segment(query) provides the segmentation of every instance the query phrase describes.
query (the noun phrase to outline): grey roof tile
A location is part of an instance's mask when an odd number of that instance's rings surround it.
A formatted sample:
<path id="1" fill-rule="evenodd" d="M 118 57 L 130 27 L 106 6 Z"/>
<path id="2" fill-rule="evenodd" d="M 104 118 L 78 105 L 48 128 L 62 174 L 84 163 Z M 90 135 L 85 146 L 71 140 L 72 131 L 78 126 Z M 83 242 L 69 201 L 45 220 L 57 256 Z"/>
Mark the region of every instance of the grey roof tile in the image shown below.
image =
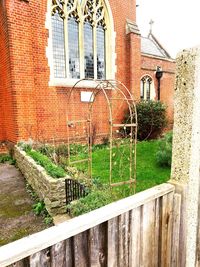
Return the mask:
<path id="1" fill-rule="evenodd" d="M 141 37 L 141 52 L 145 54 L 156 56 L 164 58 L 171 58 L 169 54 L 167 52 L 158 42 L 155 37 L 151 34 L 150 33 L 148 37 Z"/>

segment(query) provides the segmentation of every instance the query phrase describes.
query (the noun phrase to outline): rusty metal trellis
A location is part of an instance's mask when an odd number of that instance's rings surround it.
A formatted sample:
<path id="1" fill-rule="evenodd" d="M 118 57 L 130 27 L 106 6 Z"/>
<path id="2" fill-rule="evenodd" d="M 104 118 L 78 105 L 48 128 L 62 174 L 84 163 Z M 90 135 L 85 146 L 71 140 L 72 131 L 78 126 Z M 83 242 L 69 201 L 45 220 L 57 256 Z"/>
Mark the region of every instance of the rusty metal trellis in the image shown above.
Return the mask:
<path id="1" fill-rule="evenodd" d="M 67 109 L 68 148 L 68 153 L 69 165 L 72 165 L 87 162 L 88 166 L 88 176 L 91 181 L 92 177 L 92 141 L 94 138 L 94 129 L 99 128 L 106 129 L 108 134 L 109 154 L 109 173 L 108 178 L 110 186 L 113 187 L 128 184 L 135 193 L 136 185 L 136 153 L 137 131 L 137 115 L 135 102 L 131 93 L 125 85 L 119 81 L 115 80 L 94 80 L 82 79 L 77 81 L 71 89 L 68 96 Z M 87 143 L 87 157 L 84 158 L 74 159 L 71 147 L 74 144 L 80 144 L 82 143 Z M 91 95 L 89 101 L 83 105 L 80 106 L 80 97 L 81 91 L 87 92 L 90 91 Z M 124 163 L 126 163 L 129 162 L 129 177 L 123 177 L 123 173 Z M 115 165 L 117 166 L 120 179 L 116 182 Z M 129 146 L 129 156 L 124 152 L 123 147 Z M 124 119 L 125 110 L 128 115 L 126 119 Z M 86 87 L 90 81 L 91 85 L 91 88 Z M 102 137 L 102 133 L 97 133 L 98 137 Z"/>

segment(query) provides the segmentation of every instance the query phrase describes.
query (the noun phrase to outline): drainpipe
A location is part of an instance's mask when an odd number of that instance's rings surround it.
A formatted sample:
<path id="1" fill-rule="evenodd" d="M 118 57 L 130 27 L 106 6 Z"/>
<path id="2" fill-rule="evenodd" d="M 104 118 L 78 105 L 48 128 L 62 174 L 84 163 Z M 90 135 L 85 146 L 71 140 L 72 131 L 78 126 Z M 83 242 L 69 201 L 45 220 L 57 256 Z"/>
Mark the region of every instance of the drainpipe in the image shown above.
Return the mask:
<path id="1" fill-rule="evenodd" d="M 156 72 L 156 76 L 158 83 L 157 96 L 158 102 L 160 99 L 160 81 L 163 75 L 163 72 L 161 67 L 157 66 Z"/>

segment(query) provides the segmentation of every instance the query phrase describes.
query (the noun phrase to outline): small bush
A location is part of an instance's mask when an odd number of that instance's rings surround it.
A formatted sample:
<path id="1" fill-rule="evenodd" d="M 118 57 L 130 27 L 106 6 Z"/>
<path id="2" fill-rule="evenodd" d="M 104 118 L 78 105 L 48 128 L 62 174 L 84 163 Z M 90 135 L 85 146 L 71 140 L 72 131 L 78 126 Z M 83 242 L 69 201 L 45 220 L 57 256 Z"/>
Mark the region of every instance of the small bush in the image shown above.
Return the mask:
<path id="1" fill-rule="evenodd" d="M 30 156 L 40 165 L 46 170 L 49 175 L 55 178 L 60 178 L 65 176 L 66 174 L 66 173 L 63 168 L 60 167 L 52 163 L 52 161 L 46 156 L 37 151 L 33 150 L 27 150 L 26 153 Z"/>
<path id="2" fill-rule="evenodd" d="M 158 137 L 166 125 L 167 124 L 166 113 L 166 105 L 159 101 L 140 101 L 136 106 L 137 111 L 138 129 L 138 139 L 141 140 L 150 139 Z M 130 121 L 129 112 L 126 113 L 124 123 L 129 123 Z"/>
<path id="3" fill-rule="evenodd" d="M 49 157 L 51 157 L 51 156 L 54 152 L 54 148 L 52 146 L 44 144 L 40 145 L 42 146 L 37 146 L 39 147 L 35 149 L 40 152 L 42 152 L 40 153 Z"/>
<path id="4" fill-rule="evenodd" d="M 137 107 L 138 125 L 138 139 L 142 140 L 146 139 L 155 138 L 160 134 L 166 125 L 167 124 L 166 113 L 166 105 L 159 101 L 142 101 L 137 104 L 136 109 Z"/>
<path id="5" fill-rule="evenodd" d="M 33 210 L 36 215 L 41 215 L 39 214 L 45 213 L 45 205 L 43 201 L 39 201 L 33 205 Z"/>
<path id="6" fill-rule="evenodd" d="M 33 207 L 33 211 L 37 216 L 41 216 L 45 219 L 43 220 L 46 225 L 51 225 L 53 222 L 53 218 L 51 217 L 46 209 L 44 201 L 42 201 L 38 200 L 33 206 L 32 209 Z"/>
<path id="7" fill-rule="evenodd" d="M 104 187 L 104 190 L 96 189 L 92 190 L 87 196 L 78 200 L 71 202 L 67 207 L 70 211 L 71 216 L 75 217 L 80 215 L 91 211 L 97 209 L 110 203 L 117 200 L 118 198 L 117 196 L 111 193 L 110 189 L 106 188 L 106 190 Z"/>
<path id="8" fill-rule="evenodd" d="M 172 156 L 172 139 L 173 135 L 172 132 L 168 132 L 170 133 L 165 134 L 164 138 L 161 139 L 159 143 L 159 149 L 157 153 L 156 154 L 156 161 L 159 166 L 164 167 L 169 167 L 171 166 Z"/>
<path id="9" fill-rule="evenodd" d="M 6 162 L 12 165 L 13 165 L 17 162 L 9 155 L 7 154 L 4 154 L 0 155 L 0 163 L 5 163 Z"/>

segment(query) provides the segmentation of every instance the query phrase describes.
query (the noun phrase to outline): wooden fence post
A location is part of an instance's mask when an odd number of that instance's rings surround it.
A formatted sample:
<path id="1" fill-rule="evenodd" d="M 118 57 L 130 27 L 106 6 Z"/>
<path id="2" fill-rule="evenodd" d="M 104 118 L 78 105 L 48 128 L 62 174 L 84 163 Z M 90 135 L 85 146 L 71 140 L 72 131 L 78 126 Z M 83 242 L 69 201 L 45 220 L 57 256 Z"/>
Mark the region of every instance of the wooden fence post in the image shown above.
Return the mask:
<path id="1" fill-rule="evenodd" d="M 171 179 L 171 183 L 176 186 L 176 191 L 182 194 L 181 217 L 179 252 L 179 266 L 192 267 L 196 265 L 199 257 L 197 251 L 198 227 L 199 215 L 198 215 L 200 195 L 200 171 L 199 173 L 200 165 L 200 46 L 192 49 L 184 51 L 177 56 L 177 70 L 175 92 L 175 111 L 174 118 L 173 141 L 172 172 Z"/>

